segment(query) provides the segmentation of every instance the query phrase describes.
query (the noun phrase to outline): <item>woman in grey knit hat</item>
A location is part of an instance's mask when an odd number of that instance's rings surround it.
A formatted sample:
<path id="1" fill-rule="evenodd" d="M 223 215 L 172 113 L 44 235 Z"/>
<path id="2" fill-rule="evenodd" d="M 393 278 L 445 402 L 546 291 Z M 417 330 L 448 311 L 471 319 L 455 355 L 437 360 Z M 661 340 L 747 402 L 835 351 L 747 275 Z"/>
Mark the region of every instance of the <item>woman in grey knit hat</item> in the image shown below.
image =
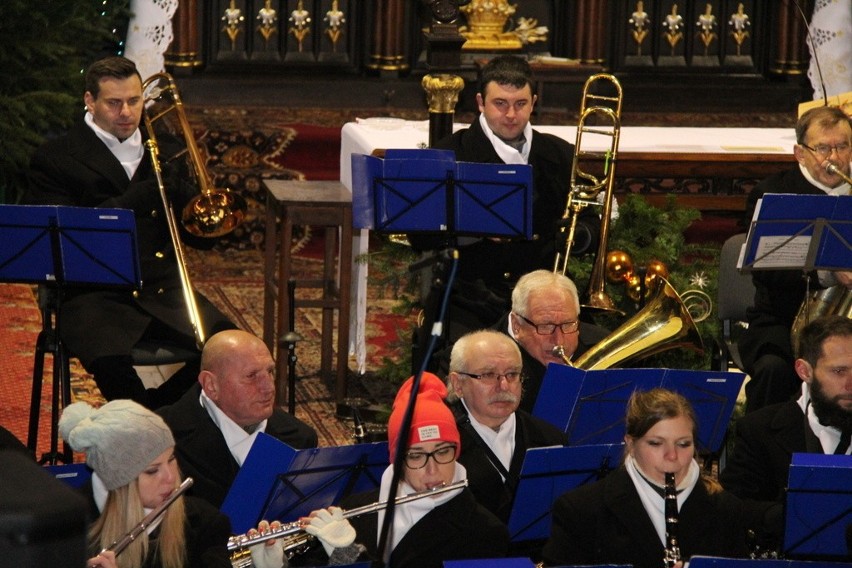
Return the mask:
<path id="1" fill-rule="evenodd" d="M 76 452 L 85 452 L 87 464 L 94 470 L 89 489 L 95 520 L 88 533 L 89 567 L 114 568 L 160 568 L 231 567 L 226 546 L 231 532 L 229 520 L 208 503 L 188 496 L 178 497 L 168 508 L 164 515 L 138 537 L 116 558 L 112 552 L 100 552 L 132 531 L 147 514 L 164 502 L 181 483 L 181 477 L 174 454 L 174 440 L 171 432 L 161 418 L 146 408 L 129 400 L 114 400 L 96 409 L 83 402 L 74 403 L 65 409 L 58 425 L 63 438 Z"/>

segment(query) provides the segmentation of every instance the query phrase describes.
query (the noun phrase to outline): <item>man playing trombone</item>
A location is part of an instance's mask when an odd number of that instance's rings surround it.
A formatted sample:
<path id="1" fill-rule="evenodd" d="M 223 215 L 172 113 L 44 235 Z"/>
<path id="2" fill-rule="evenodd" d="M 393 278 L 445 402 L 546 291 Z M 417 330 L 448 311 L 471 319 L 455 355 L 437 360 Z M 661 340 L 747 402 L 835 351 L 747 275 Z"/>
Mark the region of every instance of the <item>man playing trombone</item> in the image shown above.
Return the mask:
<path id="1" fill-rule="evenodd" d="M 142 339 L 156 344 L 167 343 L 189 350 L 197 350 L 197 329 L 187 316 L 186 293 L 192 289 L 181 277 L 179 242 L 173 241 L 151 154 L 144 150 L 150 134 L 139 129 L 145 106 L 142 80 L 133 62 L 123 57 L 108 57 L 92 64 L 85 75 L 85 112 L 66 134 L 48 141 L 36 151 L 32 159 L 25 201 L 34 204 L 132 209 L 135 213 L 140 265 L 144 288 L 138 291 L 85 289 L 71 290 L 62 298 L 59 335 L 68 349 L 93 376 L 105 399 L 132 399 L 151 408 L 174 402 L 198 377 L 198 358 L 156 389 L 147 389 L 132 365 L 131 351 Z M 198 192 L 179 160 L 162 166 L 169 198 L 179 208 Z M 203 296 L 197 295 L 198 307 L 208 333 L 236 327 Z M 214 244 L 210 239 L 193 239 L 184 233 L 188 243 L 200 248 Z"/>

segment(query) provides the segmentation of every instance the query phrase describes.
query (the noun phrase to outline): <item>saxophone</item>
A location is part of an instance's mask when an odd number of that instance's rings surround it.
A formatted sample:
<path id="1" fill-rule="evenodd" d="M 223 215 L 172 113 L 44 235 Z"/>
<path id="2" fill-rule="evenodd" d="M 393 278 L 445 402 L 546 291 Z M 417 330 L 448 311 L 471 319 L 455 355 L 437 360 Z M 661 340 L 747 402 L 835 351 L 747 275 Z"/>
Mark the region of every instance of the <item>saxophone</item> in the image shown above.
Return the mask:
<path id="1" fill-rule="evenodd" d="M 672 568 L 681 560 L 681 556 L 678 541 L 678 515 L 677 492 L 675 480 L 675 474 L 666 472 L 665 477 L 664 504 L 664 510 L 666 537 L 665 550 L 663 561 L 663 568 Z"/>

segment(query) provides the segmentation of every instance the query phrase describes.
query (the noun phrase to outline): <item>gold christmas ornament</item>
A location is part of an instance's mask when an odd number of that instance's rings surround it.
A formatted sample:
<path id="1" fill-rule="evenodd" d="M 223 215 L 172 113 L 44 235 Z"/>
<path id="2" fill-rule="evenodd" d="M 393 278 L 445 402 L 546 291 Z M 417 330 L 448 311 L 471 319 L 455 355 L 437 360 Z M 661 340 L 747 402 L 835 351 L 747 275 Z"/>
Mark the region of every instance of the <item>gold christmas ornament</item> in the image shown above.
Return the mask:
<path id="1" fill-rule="evenodd" d="M 658 276 L 668 280 L 669 274 L 668 269 L 664 263 L 658 260 L 651 260 L 648 264 L 645 277 L 645 285 L 649 290 L 655 286 L 655 277 Z"/>
<path id="2" fill-rule="evenodd" d="M 627 281 L 633 273 L 634 267 L 631 256 L 626 252 L 618 250 L 608 252 L 606 260 L 606 276 L 608 281 L 615 284 Z"/>

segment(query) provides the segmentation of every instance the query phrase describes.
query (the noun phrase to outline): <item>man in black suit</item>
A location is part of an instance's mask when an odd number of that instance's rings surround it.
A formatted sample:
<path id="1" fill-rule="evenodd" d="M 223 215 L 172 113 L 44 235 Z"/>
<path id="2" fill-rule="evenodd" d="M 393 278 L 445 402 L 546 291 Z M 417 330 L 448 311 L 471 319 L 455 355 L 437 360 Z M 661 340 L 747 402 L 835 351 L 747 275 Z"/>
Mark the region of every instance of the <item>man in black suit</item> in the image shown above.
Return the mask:
<path id="1" fill-rule="evenodd" d="M 836 454 L 850 454 L 849 442 L 852 431 L 852 321 L 844 316 L 828 316 L 817 319 L 805 326 L 800 336 L 800 357 L 795 362 L 795 371 L 802 381 L 800 397 L 796 400 L 775 404 L 746 415 L 737 421 L 735 427 L 736 435 L 732 452 L 719 478 L 725 489 L 743 498 L 764 501 L 783 501 L 792 455 L 798 452 Z"/>
<path id="2" fill-rule="evenodd" d="M 275 405 L 274 360 L 262 340 L 243 330 L 227 330 L 211 337 L 205 344 L 198 381 L 177 403 L 157 410 L 172 430 L 176 443 L 175 452 L 183 474 L 194 478 L 192 493 L 219 508 L 222 504 L 258 433 L 263 432 L 297 449 L 316 448 L 318 440 L 316 432 L 308 425 Z"/>
<path id="3" fill-rule="evenodd" d="M 532 413 L 548 363 L 564 364 L 569 360 L 581 355 L 607 335 L 607 330 L 599 326 L 580 320 L 580 305 L 575 284 L 566 276 L 546 270 L 538 270 L 521 276 L 512 293 L 512 310 L 494 327 L 515 339 L 520 346 L 525 379 L 523 397 L 520 404 L 522 410 Z M 553 352 L 555 347 L 561 347 L 564 357 Z"/>
<path id="4" fill-rule="evenodd" d="M 198 377 L 198 362 L 188 364 L 158 388 L 147 389 L 133 367 L 132 350 L 142 339 L 155 343 L 168 342 L 189 350 L 196 350 L 196 338 L 188 317 L 179 270 L 149 152 L 144 151 L 146 135 L 139 128 L 144 106 L 142 80 L 133 62 L 123 57 L 109 57 L 93 63 L 86 72 L 84 101 L 87 110 L 65 135 L 49 140 L 36 151 L 31 161 L 28 188 L 23 200 L 31 204 L 131 209 L 135 215 L 138 249 L 143 287 L 140 291 L 91 289 L 67 290 L 61 305 L 59 337 L 93 377 L 106 400 L 127 398 L 153 408 L 176 401 Z M 182 159 L 162 168 L 169 196 L 178 212 L 197 192 Z M 206 335 L 235 326 L 207 299 L 196 293 L 196 299 Z M 184 242 L 200 248 L 213 246 L 214 241 L 183 234 Z"/>
<path id="5" fill-rule="evenodd" d="M 754 304 L 747 312 L 749 325 L 738 342 L 745 372 L 751 377 L 746 386 L 746 412 L 751 412 L 765 406 L 791 399 L 799 389 L 800 381 L 793 369 L 794 353 L 790 338 L 790 331 L 808 288 L 801 270 L 759 270 L 752 273 L 755 290 Z M 797 143 L 793 150 L 798 163 L 794 168 L 765 179 L 750 192 L 747 203 L 745 222 L 750 224 L 758 199 L 767 193 L 782 193 L 812 195 L 849 195 L 852 189 L 841 176 L 827 171 L 826 166 L 831 163 L 848 177 L 852 158 L 852 128 L 848 117 L 837 107 L 819 107 L 805 112 L 799 119 L 795 129 Z M 811 290 L 838 284 L 852 289 L 852 271 L 823 272 L 809 275 Z"/>
<path id="6" fill-rule="evenodd" d="M 447 346 L 469 331 L 490 327 L 509 309 L 511 290 L 520 275 L 541 268 L 552 267 L 559 244 L 559 223 L 567 202 L 574 146 L 553 135 L 541 133 L 531 128 L 530 119 L 536 101 L 532 72 L 527 60 L 512 54 L 492 58 L 481 70 L 480 90 L 476 97 L 479 114 L 469 126 L 434 144 L 435 148 L 453 150 L 457 161 L 500 164 L 530 164 L 533 173 L 532 240 L 520 240 L 464 237 L 458 245 L 459 255 L 457 274 L 445 329 Z M 434 289 L 427 297 L 424 324 L 420 327 L 413 359 L 414 368 L 418 370 L 442 293 Z M 409 239 L 416 250 L 429 251 L 444 248 L 448 245 L 442 237 L 410 235 Z M 599 231 L 599 219 L 589 210 L 590 222 L 582 221 L 577 232 L 594 232 L 585 238 L 588 250 L 594 250 L 592 242 Z"/>
<path id="7" fill-rule="evenodd" d="M 464 450 L 458 459 L 467 470 L 471 490 L 478 501 L 504 522 L 508 521 L 525 453 L 529 448 L 563 445 L 567 442 L 565 434 L 554 426 L 518 408 L 521 398 L 523 370 L 520 351 L 516 343 L 504 334 L 493 330 L 482 330 L 464 335 L 453 346 L 447 383 L 449 392 L 448 401 L 456 417 Z"/>

